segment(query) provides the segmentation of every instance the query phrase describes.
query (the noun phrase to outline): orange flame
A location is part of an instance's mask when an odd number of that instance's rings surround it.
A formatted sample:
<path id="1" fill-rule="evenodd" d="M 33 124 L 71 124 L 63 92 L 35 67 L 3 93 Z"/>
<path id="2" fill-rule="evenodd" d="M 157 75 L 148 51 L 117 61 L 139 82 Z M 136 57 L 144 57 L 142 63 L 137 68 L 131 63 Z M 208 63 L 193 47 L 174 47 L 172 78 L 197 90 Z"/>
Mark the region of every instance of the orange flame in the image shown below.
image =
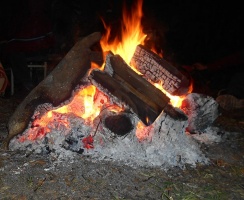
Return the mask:
<path id="1" fill-rule="evenodd" d="M 123 11 L 122 36 L 120 40 L 118 36 L 112 41 L 109 41 L 110 37 L 111 29 L 111 27 L 107 26 L 103 21 L 105 29 L 106 29 L 106 33 L 103 37 L 100 42 L 103 52 L 111 51 L 113 54 L 117 54 L 120 55 L 127 64 L 129 66 L 136 72 L 139 74 L 141 74 L 137 69 L 129 64 L 137 46 L 137 45 L 141 44 L 143 45 L 147 35 L 143 33 L 143 29 L 141 25 L 141 19 L 143 15 L 142 10 L 142 0 L 138 0 L 133 11 L 133 15 L 130 13 L 125 9 Z M 181 104 L 184 98 L 184 96 L 180 97 L 181 96 L 174 96 L 170 94 L 165 90 L 163 89 L 162 84 L 158 83 L 155 83 L 151 82 L 153 85 L 159 89 L 170 98 L 170 103 L 175 107 L 180 107 Z M 152 51 L 156 53 L 155 49 L 151 49 Z M 162 55 L 158 56 L 162 57 Z"/>
<path id="2" fill-rule="evenodd" d="M 106 31 L 106 33 L 102 38 L 100 42 L 103 52 L 111 51 L 114 54 L 120 55 L 128 65 L 134 53 L 136 48 L 138 44 L 143 44 L 146 37 L 146 34 L 143 33 L 141 25 L 141 19 L 143 15 L 142 12 L 142 0 L 138 0 L 138 3 L 135 5 L 135 9 L 133 9 L 133 15 L 130 13 L 125 9 L 123 11 L 123 22 L 121 26 L 122 33 L 121 34 L 121 40 L 118 36 L 116 37 L 115 37 L 113 41 L 109 41 L 110 37 L 111 29 L 111 27 L 107 26 L 103 21 Z"/>
<path id="3" fill-rule="evenodd" d="M 180 107 L 182 103 L 182 100 L 183 102 L 185 96 L 176 96 L 172 95 L 165 90 L 163 89 L 162 84 L 163 83 L 153 83 L 155 87 L 157 87 L 159 89 L 170 98 L 170 102 L 172 106 L 176 107 Z"/>
<path id="4" fill-rule="evenodd" d="M 39 119 L 35 119 L 32 124 L 33 128 L 29 130 L 26 137 L 23 136 L 20 140 L 23 141 L 26 139 L 31 140 L 44 137 L 50 130 L 51 127 L 55 126 L 55 128 L 60 128 L 60 125 L 67 127 L 69 127 L 69 123 L 66 117 L 59 114 L 67 114 L 71 113 L 86 120 L 86 122 L 92 122 L 99 114 L 102 108 L 102 107 L 106 105 L 108 101 L 108 97 L 95 88 L 97 87 L 90 85 L 79 91 L 74 97 L 70 103 L 59 108 L 51 110 L 46 113 Z M 103 97 L 102 99 L 96 98 L 96 93 Z M 115 109 L 115 105 L 114 107 L 113 109 Z"/>

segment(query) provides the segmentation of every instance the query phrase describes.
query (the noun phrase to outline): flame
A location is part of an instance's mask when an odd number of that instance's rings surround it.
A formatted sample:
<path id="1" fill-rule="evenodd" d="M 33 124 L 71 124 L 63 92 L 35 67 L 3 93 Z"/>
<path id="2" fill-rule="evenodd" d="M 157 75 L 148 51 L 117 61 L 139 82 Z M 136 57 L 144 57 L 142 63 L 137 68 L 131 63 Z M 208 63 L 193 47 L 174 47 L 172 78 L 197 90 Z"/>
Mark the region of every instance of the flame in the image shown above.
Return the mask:
<path id="1" fill-rule="evenodd" d="M 180 107 L 182 103 L 183 99 L 184 101 L 185 96 L 176 96 L 172 95 L 165 90 L 163 89 L 162 84 L 163 83 L 153 83 L 153 85 L 159 89 L 170 98 L 170 102 L 172 106 L 176 107 Z"/>
<path id="2" fill-rule="evenodd" d="M 80 91 L 78 96 L 83 97 L 84 99 L 84 112 L 82 115 L 80 112 L 80 117 L 83 117 L 81 118 L 86 119 L 91 118 L 92 120 L 97 116 L 99 115 L 100 110 L 94 107 L 94 97 L 96 90 L 95 86 L 91 85 L 87 87 L 87 88 Z"/>
<path id="3" fill-rule="evenodd" d="M 95 62 L 91 62 L 91 67 L 89 71 L 88 70 L 88 75 L 90 75 L 90 73 L 91 73 L 93 69 L 100 69 L 101 71 L 104 70 L 105 63 L 101 66 L 100 66 L 96 63 Z"/>
<path id="4" fill-rule="evenodd" d="M 123 11 L 123 22 L 121 25 L 121 29 L 122 31 L 121 36 L 121 40 L 118 35 L 112 40 L 114 41 L 110 41 L 111 27 L 107 26 L 103 20 L 103 22 L 106 32 L 104 36 L 102 38 L 100 42 L 103 52 L 107 52 L 110 51 L 114 54 L 120 55 L 127 64 L 129 65 L 131 59 L 135 51 L 137 45 L 142 44 L 143 44 L 145 39 L 147 35 L 143 33 L 142 27 L 141 24 L 141 19 L 143 15 L 142 10 L 142 0 L 138 0 L 137 4 L 135 5 L 134 6 L 133 12 L 128 12 L 125 8 Z"/>
<path id="5" fill-rule="evenodd" d="M 102 105 L 94 104 L 94 99 L 96 92 L 98 92 L 96 87 L 92 85 L 90 85 L 80 90 L 74 97 L 72 101 L 68 104 L 48 112 L 52 112 L 51 113 L 55 112 L 63 114 L 73 113 L 75 115 L 84 119 L 89 119 L 87 120 L 91 121 L 99 115 L 101 108 Z M 102 103 L 107 103 L 107 101 L 105 101 Z M 45 121 L 45 116 L 41 119 L 44 119 Z M 50 114 L 49 114 L 50 116 L 52 115 Z"/>
<path id="6" fill-rule="evenodd" d="M 21 137 L 19 141 L 23 141 L 26 139 L 30 140 L 34 140 L 39 138 L 43 138 L 49 131 L 50 133 L 50 128 L 54 128 L 58 129 L 64 126 L 67 128 L 69 127 L 69 123 L 67 119 L 68 118 L 63 115 L 71 113 L 86 120 L 87 123 L 92 122 L 100 113 L 102 107 L 106 105 L 108 101 L 108 97 L 102 93 L 93 85 L 89 85 L 79 91 L 74 97 L 70 103 L 59 108 L 54 109 L 46 113 L 39 118 L 34 120 L 32 124 L 32 129 L 29 129 L 26 135 Z M 97 99 L 95 94 L 99 94 L 98 96 L 102 96 L 102 100 L 97 97 Z M 114 105 L 113 110 L 117 109 Z"/>
<path id="7" fill-rule="evenodd" d="M 127 64 L 129 66 L 136 72 L 141 75 L 142 75 L 137 69 L 129 64 L 131 59 L 134 54 L 137 45 L 141 44 L 143 45 L 147 35 L 143 33 L 143 29 L 141 25 L 141 19 L 143 15 L 142 10 L 142 0 L 138 0 L 134 8 L 133 12 L 129 13 L 125 8 L 123 11 L 123 15 L 122 32 L 121 34 L 122 36 L 120 40 L 118 36 L 112 41 L 110 41 L 111 27 L 107 26 L 104 21 L 103 21 L 106 32 L 102 38 L 100 43 L 104 53 L 110 51 L 114 54 L 120 55 Z M 159 89 L 170 98 L 170 103 L 175 107 L 180 107 L 183 100 L 185 96 L 174 96 L 170 94 L 165 90 L 163 89 L 162 84 L 150 82 Z M 155 49 L 150 49 L 161 57 L 162 57 L 162 51 L 159 55 Z"/>

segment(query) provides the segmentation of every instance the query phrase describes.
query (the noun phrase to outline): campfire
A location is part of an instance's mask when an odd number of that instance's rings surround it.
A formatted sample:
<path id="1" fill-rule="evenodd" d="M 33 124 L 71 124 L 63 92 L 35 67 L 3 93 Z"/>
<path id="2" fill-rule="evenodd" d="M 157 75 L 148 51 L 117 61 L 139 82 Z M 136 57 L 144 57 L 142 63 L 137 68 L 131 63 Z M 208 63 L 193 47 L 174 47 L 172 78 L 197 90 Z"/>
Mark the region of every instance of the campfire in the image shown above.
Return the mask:
<path id="1" fill-rule="evenodd" d="M 201 152 L 198 144 L 189 133 L 201 133 L 208 128 L 218 115 L 217 103 L 210 97 L 192 93 L 191 79 L 177 69 L 159 55 L 153 49 L 149 49 L 144 43 L 147 37 L 141 26 L 142 10 L 142 1 L 138 0 L 131 13 L 124 11 L 121 36 L 111 39 L 111 28 L 104 23 L 107 32 L 102 36 L 98 33 L 94 33 L 79 41 L 58 65 L 26 98 L 19 106 L 10 120 L 9 125 L 9 134 L 4 143 L 4 148 L 17 149 L 46 155 L 51 154 L 57 157 L 72 157 L 72 155 L 90 155 L 97 159 L 111 159 L 134 165 L 161 166 L 182 166 L 186 164 L 207 163 L 208 159 Z M 100 54 L 89 48 L 98 41 L 102 49 L 102 59 L 98 59 Z"/>

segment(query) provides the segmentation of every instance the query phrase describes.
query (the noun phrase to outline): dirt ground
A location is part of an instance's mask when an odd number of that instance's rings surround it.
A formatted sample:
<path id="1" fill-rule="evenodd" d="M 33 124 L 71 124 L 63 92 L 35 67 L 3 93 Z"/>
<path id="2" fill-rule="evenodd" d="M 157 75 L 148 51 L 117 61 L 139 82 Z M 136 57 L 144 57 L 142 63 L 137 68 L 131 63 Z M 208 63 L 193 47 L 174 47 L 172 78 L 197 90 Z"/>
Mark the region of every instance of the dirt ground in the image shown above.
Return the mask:
<path id="1" fill-rule="evenodd" d="M 0 150 L 0 199 L 22 199 L 20 200 L 31 199 L 112 199 L 116 200 L 121 199 L 190 199 L 232 199 L 236 200 L 240 199 L 244 199 L 244 133 L 234 133 L 222 142 L 217 144 L 201 144 L 202 151 L 211 159 L 210 165 L 199 165 L 194 168 L 186 165 L 185 169 L 173 168 L 166 171 L 158 168 L 147 168 L 141 167 L 133 168 L 117 163 L 105 161 L 101 162 L 94 162 L 91 158 L 77 155 L 77 159 L 73 162 L 56 162 L 55 158 L 18 152 Z M 16 94 L 8 98 L 0 97 L 0 143 L 7 133 L 6 123 L 16 107 L 21 101 L 24 94 Z"/>

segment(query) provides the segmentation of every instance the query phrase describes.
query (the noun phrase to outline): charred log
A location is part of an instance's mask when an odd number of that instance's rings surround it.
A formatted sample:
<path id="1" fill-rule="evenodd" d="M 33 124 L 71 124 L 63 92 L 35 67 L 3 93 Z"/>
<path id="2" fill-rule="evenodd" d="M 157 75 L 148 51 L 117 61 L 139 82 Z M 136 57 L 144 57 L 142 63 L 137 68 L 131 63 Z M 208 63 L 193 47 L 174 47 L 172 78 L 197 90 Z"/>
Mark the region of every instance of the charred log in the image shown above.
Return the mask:
<path id="1" fill-rule="evenodd" d="M 110 66 L 113 70 L 112 76 L 105 72 L 102 72 L 97 70 L 93 70 L 91 74 L 91 78 L 113 95 L 130 106 L 131 109 L 136 113 L 138 117 L 145 125 L 149 125 L 153 123 L 163 110 L 168 103 L 170 99 L 163 93 L 146 80 L 131 69 L 123 60 L 120 56 L 116 55 L 117 56 L 110 56 L 110 60 L 111 66 Z"/>
<path id="2" fill-rule="evenodd" d="M 147 49 L 141 45 L 138 45 L 134 54 L 131 60 L 131 65 L 136 67 L 137 70 L 142 73 L 147 80 L 150 80 L 157 83 L 162 83 L 163 88 L 168 92 L 173 95 L 177 95 L 179 96 L 184 95 L 188 93 L 190 89 L 190 79 L 176 68 L 169 63 L 165 60 L 153 52 Z"/>
<path id="3" fill-rule="evenodd" d="M 82 77 L 84 77 L 90 68 L 91 64 L 91 56 L 92 52 L 90 49 L 91 46 L 100 40 L 102 34 L 96 32 L 88 36 L 77 42 L 73 47 L 56 67 L 49 75 L 32 90 L 20 104 L 17 108 L 14 113 L 11 117 L 8 123 L 8 135 L 3 142 L 2 146 L 4 149 L 8 149 L 9 141 L 15 136 L 21 133 L 26 129 L 37 106 L 37 105 L 45 103 L 50 103 L 55 107 L 69 98 L 70 98 L 73 90 L 78 84 Z"/>
<path id="4" fill-rule="evenodd" d="M 169 115 L 169 116 L 175 120 L 182 121 L 186 121 L 188 118 L 186 114 L 180 109 L 179 108 L 175 108 L 171 105 L 169 104 L 164 108 L 164 112 Z"/>

